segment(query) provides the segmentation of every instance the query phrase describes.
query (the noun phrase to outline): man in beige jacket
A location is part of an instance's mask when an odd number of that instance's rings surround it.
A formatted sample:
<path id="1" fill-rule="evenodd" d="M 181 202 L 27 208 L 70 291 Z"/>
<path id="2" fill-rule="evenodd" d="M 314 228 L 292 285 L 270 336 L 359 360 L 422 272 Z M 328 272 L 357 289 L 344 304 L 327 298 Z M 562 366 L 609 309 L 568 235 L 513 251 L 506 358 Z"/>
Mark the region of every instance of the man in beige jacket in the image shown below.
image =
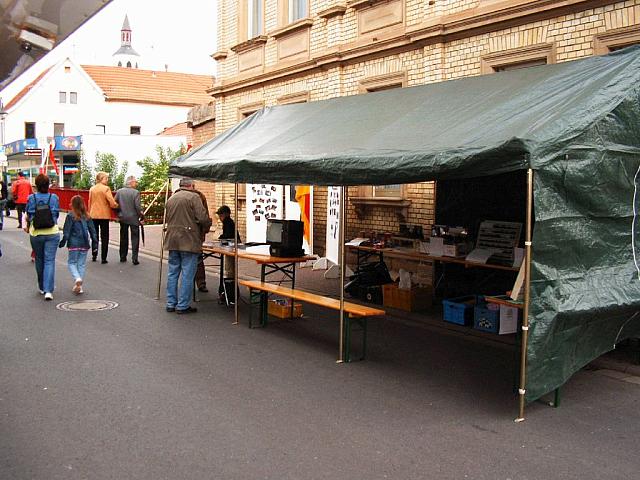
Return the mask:
<path id="1" fill-rule="evenodd" d="M 180 182 L 180 188 L 167 200 L 166 207 L 165 240 L 164 246 L 168 251 L 167 298 L 166 308 L 167 312 L 175 312 L 180 314 L 193 313 L 198 310 L 190 305 L 192 292 L 197 266 L 202 250 L 202 236 L 210 228 L 212 221 L 202 202 L 199 194 L 194 191 L 193 180 L 184 177 Z"/>
<path id="2" fill-rule="evenodd" d="M 110 188 L 108 185 L 109 175 L 105 172 L 98 172 L 96 176 L 96 183 L 89 191 L 89 214 L 92 219 L 96 232 L 96 236 L 101 244 L 101 263 L 106 265 L 107 261 L 109 235 L 109 222 L 112 217 L 112 209 L 117 209 L 118 205 L 114 199 Z M 92 259 L 95 263 L 97 259 L 98 243 L 92 245 L 92 250 L 93 254 Z"/>

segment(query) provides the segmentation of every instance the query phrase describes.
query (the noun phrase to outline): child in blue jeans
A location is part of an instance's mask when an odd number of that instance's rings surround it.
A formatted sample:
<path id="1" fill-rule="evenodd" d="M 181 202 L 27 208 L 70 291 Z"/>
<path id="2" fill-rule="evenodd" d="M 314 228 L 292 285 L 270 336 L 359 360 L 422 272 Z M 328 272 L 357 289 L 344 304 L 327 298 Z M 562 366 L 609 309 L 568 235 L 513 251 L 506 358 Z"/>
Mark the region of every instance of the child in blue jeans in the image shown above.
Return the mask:
<path id="1" fill-rule="evenodd" d="M 87 254 L 91 245 L 97 245 L 97 235 L 92 221 L 87 213 L 84 201 L 81 196 L 77 195 L 71 198 L 71 210 L 67 215 L 63 229 L 63 237 L 59 244 L 60 249 L 66 244 L 68 248 L 68 268 L 74 280 L 74 285 L 72 291 L 76 294 L 83 294 L 83 279 L 85 274 Z"/>

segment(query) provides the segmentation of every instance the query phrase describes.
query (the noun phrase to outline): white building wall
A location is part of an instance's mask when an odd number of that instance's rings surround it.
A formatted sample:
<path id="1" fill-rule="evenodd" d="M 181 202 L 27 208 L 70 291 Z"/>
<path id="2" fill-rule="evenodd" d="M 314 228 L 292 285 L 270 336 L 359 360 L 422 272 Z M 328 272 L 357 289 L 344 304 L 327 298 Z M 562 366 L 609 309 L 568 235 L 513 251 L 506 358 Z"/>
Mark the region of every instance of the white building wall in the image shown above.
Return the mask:
<path id="1" fill-rule="evenodd" d="M 25 122 L 36 122 L 36 137 L 40 139 L 54 135 L 54 123 L 65 123 L 64 135 L 83 135 L 100 133 L 99 125 L 105 125 L 105 134 L 130 135 L 130 126 L 140 126 L 142 135 L 156 135 L 165 128 L 186 121 L 189 107 L 128 102 L 109 102 L 81 68 L 68 60 L 57 65 L 14 107 L 9 110 L 5 123 L 5 144 L 25 138 Z M 59 94 L 62 90 L 67 93 L 66 103 L 59 103 Z M 70 92 L 77 92 L 77 104 L 70 104 Z M 70 67 L 70 72 L 65 72 L 65 66 Z"/>

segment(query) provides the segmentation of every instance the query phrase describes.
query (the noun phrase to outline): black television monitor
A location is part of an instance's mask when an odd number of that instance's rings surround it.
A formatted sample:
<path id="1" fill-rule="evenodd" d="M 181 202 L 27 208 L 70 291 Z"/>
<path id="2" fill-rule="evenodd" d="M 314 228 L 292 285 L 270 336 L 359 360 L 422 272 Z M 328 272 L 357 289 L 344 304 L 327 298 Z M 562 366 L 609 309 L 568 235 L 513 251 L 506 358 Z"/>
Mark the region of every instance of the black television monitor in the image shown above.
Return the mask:
<path id="1" fill-rule="evenodd" d="M 304 254 L 302 246 L 304 233 L 304 222 L 295 220 L 285 220 L 269 219 L 267 222 L 267 230 L 266 241 L 270 246 L 271 255 L 282 256 L 300 256 Z"/>

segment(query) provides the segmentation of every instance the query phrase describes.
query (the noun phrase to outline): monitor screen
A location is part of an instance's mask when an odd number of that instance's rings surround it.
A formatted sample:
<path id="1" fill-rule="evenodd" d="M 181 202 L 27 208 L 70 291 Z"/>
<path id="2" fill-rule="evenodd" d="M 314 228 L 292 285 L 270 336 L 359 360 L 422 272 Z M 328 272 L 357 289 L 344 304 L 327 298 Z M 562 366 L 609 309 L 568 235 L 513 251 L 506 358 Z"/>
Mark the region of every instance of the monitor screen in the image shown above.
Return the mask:
<path id="1" fill-rule="evenodd" d="M 283 223 L 279 222 L 268 221 L 267 225 L 267 229 L 266 238 L 267 243 L 281 243 L 283 234 Z"/>

